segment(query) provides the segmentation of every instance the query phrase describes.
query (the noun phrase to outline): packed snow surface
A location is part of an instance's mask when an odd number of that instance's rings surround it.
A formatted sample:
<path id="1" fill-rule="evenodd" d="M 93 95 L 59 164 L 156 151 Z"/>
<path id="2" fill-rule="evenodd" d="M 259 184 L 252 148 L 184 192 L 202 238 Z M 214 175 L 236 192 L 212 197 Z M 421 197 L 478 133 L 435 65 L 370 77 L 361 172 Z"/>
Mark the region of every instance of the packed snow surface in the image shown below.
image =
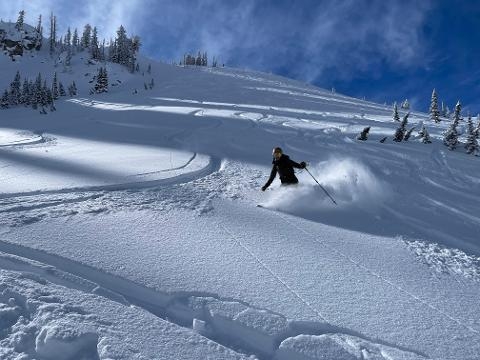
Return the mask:
<path id="1" fill-rule="evenodd" d="M 408 142 L 396 143 L 390 140 L 398 124 L 393 122 L 390 107 L 362 101 L 275 76 L 243 70 L 184 68 L 140 60 L 140 71 L 132 74 L 116 65 L 106 64 L 111 85 L 109 94 L 89 95 L 90 82 L 97 68 L 77 54 L 70 67 L 54 66 L 45 52 L 15 60 L 0 57 L 0 87 L 7 87 L 17 69 L 25 76 L 34 77 L 39 70 L 49 75 L 56 69 L 60 81 L 78 83 L 79 97 L 58 99 L 55 112 L 44 115 L 24 107 L 0 111 L 0 359 L 396 359 L 478 359 L 480 352 L 480 215 L 480 159 L 464 153 L 463 147 L 451 152 L 440 141 L 449 120 L 433 125 L 425 113 L 411 112 L 410 126 L 427 125 L 434 143 L 423 145 L 415 134 Z M 281 146 L 294 161 L 307 161 L 309 171 L 298 171 L 299 185 L 280 188 L 278 178 L 266 192 L 259 191 L 270 175 L 272 147 Z M 363 143 L 355 138 L 365 126 L 371 126 L 369 139 Z M 143 87 L 154 78 L 156 86 L 150 90 Z M 324 190 L 336 200 L 335 206 Z"/>

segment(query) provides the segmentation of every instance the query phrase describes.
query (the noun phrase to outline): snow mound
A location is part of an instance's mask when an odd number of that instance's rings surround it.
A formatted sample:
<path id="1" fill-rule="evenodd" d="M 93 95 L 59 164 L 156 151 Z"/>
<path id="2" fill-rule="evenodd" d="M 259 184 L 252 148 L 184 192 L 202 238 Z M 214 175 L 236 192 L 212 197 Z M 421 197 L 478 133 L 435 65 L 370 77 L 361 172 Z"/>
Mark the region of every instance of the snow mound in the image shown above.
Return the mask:
<path id="1" fill-rule="evenodd" d="M 339 359 L 346 360 L 369 359 L 381 360 L 386 359 L 407 359 L 411 360 L 418 359 L 425 359 L 424 357 L 413 353 L 397 349 L 384 345 L 373 343 L 354 336 L 335 334 L 325 334 L 320 336 L 308 335 L 301 335 L 284 340 L 281 344 L 275 358 L 277 360 L 321 360 Z"/>
<path id="2" fill-rule="evenodd" d="M 405 241 L 409 249 L 414 252 L 419 259 L 437 272 L 447 274 L 460 276 L 475 281 L 480 282 L 480 257 L 473 255 L 469 255 L 458 249 L 453 249 L 434 243 L 428 243 L 421 241 Z"/>

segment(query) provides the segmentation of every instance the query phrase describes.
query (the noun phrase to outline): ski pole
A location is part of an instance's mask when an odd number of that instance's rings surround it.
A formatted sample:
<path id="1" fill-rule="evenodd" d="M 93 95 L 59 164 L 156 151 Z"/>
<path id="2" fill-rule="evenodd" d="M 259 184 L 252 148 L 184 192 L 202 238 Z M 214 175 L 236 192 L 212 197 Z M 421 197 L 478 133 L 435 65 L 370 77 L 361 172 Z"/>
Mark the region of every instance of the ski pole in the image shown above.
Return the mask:
<path id="1" fill-rule="evenodd" d="M 323 186 L 319 183 L 315 177 L 311 174 L 309 170 L 305 167 L 305 169 L 308 173 L 320 187 L 325 193 L 332 201 L 335 205 L 339 205 L 336 202 Z"/>

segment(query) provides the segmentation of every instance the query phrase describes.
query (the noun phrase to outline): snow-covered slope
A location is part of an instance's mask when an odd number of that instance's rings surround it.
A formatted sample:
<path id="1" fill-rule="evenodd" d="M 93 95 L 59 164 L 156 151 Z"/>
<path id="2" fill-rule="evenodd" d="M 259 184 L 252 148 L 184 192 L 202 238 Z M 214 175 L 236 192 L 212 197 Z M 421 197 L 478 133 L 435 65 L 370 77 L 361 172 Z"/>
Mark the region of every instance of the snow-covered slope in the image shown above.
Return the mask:
<path id="1" fill-rule="evenodd" d="M 132 75 L 118 65 L 107 64 L 111 87 L 108 94 L 88 95 L 97 65 L 87 65 L 83 53 L 77 54 L 68 70 L 41 52 L 14 62 L 0 57 L 1 87 L 7 87 L 17 69 L 27 76 L 56 73 L 65 84 L 75 79 L 80 95 L 58 100 L 57 111 L 43 116 L 30 109 L 18 108 L 0 111 L 0 269 L 0 332 L 1 356 L 56 359 L 61 349 L 67 358 L 163 358 L 231 358 L 292 359 L 477 359 L 480 352 L 480 244 L 478 239 L 480 187 L 479 159 L 465 154 L 461 148 L 451 153 L 440 141 L 447 123 L 431 124 L 426 114 L 413 111 L 409 124 L 426 124 L 434 144 L 423 144 L 414 138 L 400 144 L 391 141 L 395 128 L 389 107 L 354 99 L 272 75 L 236 69 L 181 68 L 140 59 L 140 71 Z M 265 194 L 259 190 L 268 177 L 273 146 L 281 146 L 294 160 L 307 161 L 311 172 L 339 203 L 334 206 L 306 171 L 299 171 L 300 186 L 284 189 L 276 182 Z M 365 126 L 371 126 L 369 141 L 354 140 Z M 144 88 L 154 79 L 154 89 Z"/>

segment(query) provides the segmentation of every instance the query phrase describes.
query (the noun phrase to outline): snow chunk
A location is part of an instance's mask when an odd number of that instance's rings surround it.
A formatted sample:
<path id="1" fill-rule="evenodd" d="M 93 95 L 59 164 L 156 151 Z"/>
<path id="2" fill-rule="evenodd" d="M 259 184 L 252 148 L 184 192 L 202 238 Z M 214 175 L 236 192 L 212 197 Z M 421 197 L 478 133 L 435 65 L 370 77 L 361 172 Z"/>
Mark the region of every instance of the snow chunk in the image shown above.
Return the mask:
<path id="1" fill-rule="evenodd" d="M 43 326 L 36 338 L 35 343 L 35 349 L 38 355 L 45 359 L 66 360 L 82 356 L 84 357 L 88 355 L 96 354 L 98 338 L 97 334 L 93 332 L 85 332 L 73 327 L 74 323 L 69 326 L 60 326 L 56 325 L 52 326 Z"/>
<path id="2" fill-rule="evenodd" d="M 367 359 L 374 360 L 383 360 L 398 359 L 407 360 L 425 359 L 424 357 L 413 353 L 404 351 L 384 345 L 373 343 L 354 336 L 334 334 L 325 334 L 320 336 L 306 335 L 301 335 L 284 340 L 277 351 L 275 358 L 277 360 L 328 360 L 332 359 L 353 360 Z"/>

